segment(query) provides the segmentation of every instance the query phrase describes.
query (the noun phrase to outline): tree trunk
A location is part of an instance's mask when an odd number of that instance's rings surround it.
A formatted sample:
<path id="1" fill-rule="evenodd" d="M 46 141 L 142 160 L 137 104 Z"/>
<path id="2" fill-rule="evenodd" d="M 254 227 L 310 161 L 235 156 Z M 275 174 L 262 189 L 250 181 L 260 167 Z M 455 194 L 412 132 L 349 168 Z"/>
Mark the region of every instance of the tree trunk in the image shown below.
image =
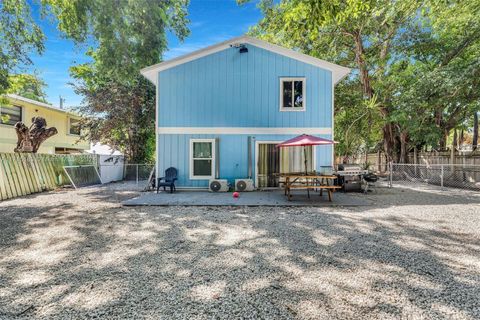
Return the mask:
<path id="1" fill-rule="evenodd" d="M 479 127 L 478 112 L 475 112 L 474 115 L 473 134 L 472 146 L 472 150 L 475 151 L 477 149 L 478 143 Z"/>
<path id="2" fill-rule="evenodd" d="M 458 138 L 457 129 L 454 129 L 454 133 L 452 145 L 452 148 L 458 148 Z"/>
<path id="3" fill-rule="evenodd" d="M 404 130 L 400 132 L 400 163 L 408 163 L 408 132 Z"/>
<path id="4" fill-rule="evenodd" d="M 441 137 L 439 141 L 439 150 L 446 150 L 447 148 L 447 139 L 449 134 L 449 130 L 445 129 L 442 129 L 442 133 Z"/>
<path id="5" fill-rule="evenodd" d="M 37 153 L 40 146 L 45 140 L 58 133 L 56 127 L 46 128 L 47 124 L 45 119 L 41 117 L 33 117 L 32 120 L 32 124 L 29 129 L 25 124 L 21 122 L 17 122 L 14 127 L 16 131 L 17 135 L 17 145 L 14 151 L 17 152 L 28 152 Z"/>
<path id="6" fill-rule="evenodd" d="M 357 65 L 359 69 L 359 75 L 364 97 L 368 99 L 372 99 L 374 95 L 374 91 L 371 85 L 370 78 L 368 71 L 366 62 L 364 58 L 365 54 L 363 43 L 360 32 L 359 31 L 354 34 L 355 48 L 355 60 Z M 394 134 L 393 125 L 390 123 L 386 123 L 382 129 L 383 133 L 383 138 L 384 150 L 386 154 L 388 161 L 391 161 L 394 157 Z M 385 106 L 380 106 L 380 112 L 383 118 L 386 119 L 389 113 Z M 386 51 L 383 53 L 386 54 Z"/>
<path id="7" fill-rule="evenodd" d="M 364 96 L 370 100 L 373 96 L 373 90 L 371 86 L 368 72 L 364 58 L 365 53 L 363 43 L 360 32 L 356 32 L 354 37 L 355 41 L 355 55 L 356 53 L 355 59 L 359 69 L 360 83 L 361 81 Z"/>
<path id="8" fill-rule="evenodd" d="M 386 161 L 388 162 L 392 161 L 395 157 L 394 149 L 395 141 L 394 128 L 393 124 L 389 123 L 385 123 L 382 129 L 384 149 L 386 156 L 388 160 Z"/>

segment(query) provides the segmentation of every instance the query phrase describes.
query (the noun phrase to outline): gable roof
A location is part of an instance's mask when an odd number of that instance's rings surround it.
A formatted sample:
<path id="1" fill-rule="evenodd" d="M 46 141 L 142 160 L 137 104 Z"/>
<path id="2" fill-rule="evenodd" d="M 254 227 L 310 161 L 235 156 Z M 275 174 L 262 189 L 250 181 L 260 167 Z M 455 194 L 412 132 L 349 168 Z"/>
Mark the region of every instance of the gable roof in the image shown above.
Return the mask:
<path id="1" fill-rule="evenodd" d="M 141 74 L 156 85 L 158 72 L 171 68 L 226 49 L 236 44 L 250 44 L 255 46 L 284 56 L 328 70 L 332 72 L 332 78 L 335 85 L 337 83 L 350 73 L 350 69 L 327 61 L 310 56 L 305 54 L 270 43 L 259 39 L 244 35 L 204 48 L 182 56 L 153 65 L 140 70 Z"/>
<path id="2" fill-rule="evenodd" d="M 20 101 L 42 107 L 52 110 L 60 112 L 72 114 L 68 111 L 67 110 L 58 108 L 50 104 L 45 103 L 34 100 L 21 96 L 14 94 L 6 94 L 5 96 L 10 99 L 14 101 Z"/>

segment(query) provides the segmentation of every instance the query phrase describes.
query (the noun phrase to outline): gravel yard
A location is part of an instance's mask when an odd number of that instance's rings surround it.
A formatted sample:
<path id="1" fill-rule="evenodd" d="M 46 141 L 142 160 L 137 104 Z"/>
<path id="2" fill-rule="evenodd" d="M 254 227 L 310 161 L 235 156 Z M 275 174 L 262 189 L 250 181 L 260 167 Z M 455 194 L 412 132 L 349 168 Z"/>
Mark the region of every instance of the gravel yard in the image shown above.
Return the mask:
<path id="1" fill-rule="evenodd" d="M 480 319 L 480 195 L 461 191 L 439 191 L 435 189 L 380 189 L 368 197 L 375 205 L 349 208 L 195 207 L 122 207 L 119 202 L 138 194 L 119 185 L 78 190 L 66 190 L 29 196 L 0 203 L 0 319 L 65 318 L 223 319 L 414 319 L 419 318 Z"/>

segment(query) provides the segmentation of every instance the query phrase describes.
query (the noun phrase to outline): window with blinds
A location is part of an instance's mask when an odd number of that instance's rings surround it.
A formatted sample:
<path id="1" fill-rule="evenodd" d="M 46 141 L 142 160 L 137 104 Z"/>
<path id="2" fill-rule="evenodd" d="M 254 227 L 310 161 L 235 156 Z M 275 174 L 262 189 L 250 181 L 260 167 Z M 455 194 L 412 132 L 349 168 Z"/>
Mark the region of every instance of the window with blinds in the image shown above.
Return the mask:
<path id="1" fill-rule="evenodd" d="M 10 125 L 12 126 L 16 124 L 17 122 L 22 121 L 22 107 L 18 106 L 10 105 L 1 105 L 0 107 L 1 119 L 1 123 L 6 125 Z"/>

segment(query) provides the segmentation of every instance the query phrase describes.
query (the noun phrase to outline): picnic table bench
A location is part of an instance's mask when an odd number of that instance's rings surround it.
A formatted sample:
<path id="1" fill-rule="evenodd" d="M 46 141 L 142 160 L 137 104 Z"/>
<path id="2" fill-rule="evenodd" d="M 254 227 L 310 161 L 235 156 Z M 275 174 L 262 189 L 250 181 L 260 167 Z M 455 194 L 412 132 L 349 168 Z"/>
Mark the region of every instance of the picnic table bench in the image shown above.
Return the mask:
<path id="1" fill-rule="evenodd" d="M 324 190 L 328 192 L 328 197 L 330 202 L 332 201 L 333 193 L 336 189 L 340 189 L 342 187 L 334 185 L 334 180 L 338 178 L 333 175 L 316 175 L 294 174 L 286 174 L 282 175 L 285 179 L 284 186 L 284 191 L 289 201 L 291 201 L 292 195 L 290 190 L 296 189 L 300 189 L 307 190 L 308 198 L 310 198 L 310 190 L 319 190 L 319 195 L 322 196 Z"/>

